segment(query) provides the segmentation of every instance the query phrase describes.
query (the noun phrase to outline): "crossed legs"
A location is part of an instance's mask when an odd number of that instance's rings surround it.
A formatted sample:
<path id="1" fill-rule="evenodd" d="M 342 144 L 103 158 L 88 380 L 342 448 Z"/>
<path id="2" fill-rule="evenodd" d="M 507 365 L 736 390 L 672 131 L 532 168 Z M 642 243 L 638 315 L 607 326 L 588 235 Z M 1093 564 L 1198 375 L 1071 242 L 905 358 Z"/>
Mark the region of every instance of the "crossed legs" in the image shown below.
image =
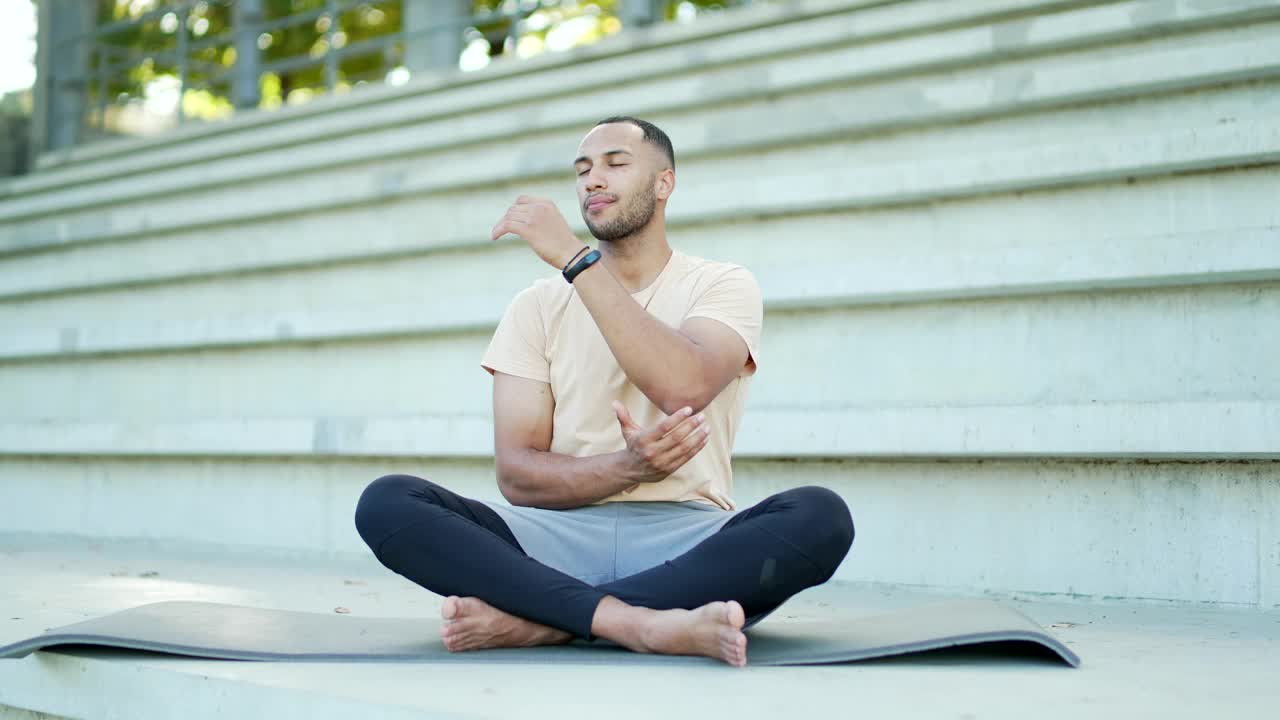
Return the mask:
<path id="1" fill-rule="evenodd" d="M 356 528 L 382 564 L 402 576 L 447 598 L 443 608 L 445 641 L 453 649 L 566 642 L 574 636 L 589 639 L 600 636 L 637 651 L 709 655 L 737 665 L 745 664 L 745 636 L 740 632 L 746 617 L 765 614 L 799 591 L 828 580 L 846 554 L 853 539 L 853 526 L 844 502 L 830 490 L 807 486 L 779 493 L 734 516 L 719 531 L 683 555 L 629 577 L 595 587 L 536 561 L 525 553 L 504 522 L 485 504 L 460 496 L 426 480 L 408 475 L 387 475 L 373 482 L 362 494 L 355 515 Z"/>

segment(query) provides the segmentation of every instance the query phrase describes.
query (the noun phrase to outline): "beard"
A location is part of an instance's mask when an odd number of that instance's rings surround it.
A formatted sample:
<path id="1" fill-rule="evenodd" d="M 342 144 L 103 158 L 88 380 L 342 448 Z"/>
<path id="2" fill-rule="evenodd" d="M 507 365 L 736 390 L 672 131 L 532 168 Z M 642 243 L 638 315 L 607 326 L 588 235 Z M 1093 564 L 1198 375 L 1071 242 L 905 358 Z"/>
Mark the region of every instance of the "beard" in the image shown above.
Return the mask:
<path id="1" fill-rule="evenodd" d="M 652 181 L 644 184 L 640 191 L 621 207 L 616 218 L 599 224 L 593 223 L 584 207 L 583 217 L 588 229 L 595 238 L 603 242 L 612 242 L 622 240 L 631 236 L 647 226 L 652 219 L 656 209 L 656 197 Z M 614 203 L 621 204 L 621 200 Z"/>

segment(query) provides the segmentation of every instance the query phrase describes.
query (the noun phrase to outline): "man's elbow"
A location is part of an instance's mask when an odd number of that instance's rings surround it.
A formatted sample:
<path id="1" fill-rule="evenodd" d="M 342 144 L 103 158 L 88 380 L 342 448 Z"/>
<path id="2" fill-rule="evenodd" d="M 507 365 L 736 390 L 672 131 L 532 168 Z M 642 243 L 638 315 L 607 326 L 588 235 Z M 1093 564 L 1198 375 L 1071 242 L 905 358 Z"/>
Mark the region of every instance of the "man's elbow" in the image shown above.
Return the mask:
<path id="1" fill-rule="evenodd" d="M 532 498 L 522 491 L 513 483 L 504 479 L 500 475 L 498 481 L 500 493 L 509 504 L 513 506 L 533 506 Z"/>
<path id="2" fill-rule="evenodd" d="M 658 405 L 665 415 L 671 415 L 686 407 L 691 408 L 693 415 L 702 412 L 714 399 L 714 395 L 705 390 L 680 388 L 664 396 Z"/>
<path id="3" fill-rule="evenodd" d="M 560 509 L 574 506 L 562 504 L 554 489 L 538 482 L 523 471 L 517 461 L 506 465 L 500 461 L 497 467 L 497 481 L 500 493 L 512 506 L 551 509 Z"/>
<path id="4" fill-rule="evenodd" d="M 497 481 L 500 493 L 512 506 L 534 506 L 534 499 L 524 486 L 514 464 L 503 461 L 501 453 L 497 459 L 496 468 Z"/>
<path id="5" fill-rule="evenodd" d="M 515 507 L 527 507 L 553 510 L 568 509 L 579 506 L 555 495 L 545 489 L 541 490 L 524 486 L 519 483 L 499 478 L 499 490 L 508 503 Z"/>
<path id="6" fill-rule="evenodd" d="M 667 415 L 673 414 L 685 407 L 690 407 L 695 415 L 711 404 L 728 383 L 730 379 L 720 377 L 714 363 L 706 357 L 700 357 L 696 363 L 682 371 L 678 370 L 668 374 L 660 382 L 660 387 L 654 388 L 657 392 L 649 395 L 655 404 Z"/>

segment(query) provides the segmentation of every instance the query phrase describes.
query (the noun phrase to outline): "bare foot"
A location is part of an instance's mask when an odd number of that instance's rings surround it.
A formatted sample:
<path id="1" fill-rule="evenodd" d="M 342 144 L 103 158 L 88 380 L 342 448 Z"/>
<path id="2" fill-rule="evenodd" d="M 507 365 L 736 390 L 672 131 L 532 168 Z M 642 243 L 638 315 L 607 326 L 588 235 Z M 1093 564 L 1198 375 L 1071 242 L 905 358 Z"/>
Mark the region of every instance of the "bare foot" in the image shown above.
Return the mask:
<path id="1" fill-rule="evenodd" d="M 491 648 L 508 648 L 567 643 L 574 637 L 565 632 L 511 615 L 489 605 L 478 598 L 448 596 L 442 607 L 442 617 L 444 622 L 439 631 L 446 647 L 451 652 Z"/>
<path id="2" fill-rule="evenodd" d="M 737 601 L 709 603 L 694 610 L 679 609 L 653 612 L 642 634 L 643 651 L 680 655 L 699 655 L 721 660 L 733 666 L 741 667 L 746 665 L 747 638 L 742 631 L 745 620 L 744 610 Z"/>

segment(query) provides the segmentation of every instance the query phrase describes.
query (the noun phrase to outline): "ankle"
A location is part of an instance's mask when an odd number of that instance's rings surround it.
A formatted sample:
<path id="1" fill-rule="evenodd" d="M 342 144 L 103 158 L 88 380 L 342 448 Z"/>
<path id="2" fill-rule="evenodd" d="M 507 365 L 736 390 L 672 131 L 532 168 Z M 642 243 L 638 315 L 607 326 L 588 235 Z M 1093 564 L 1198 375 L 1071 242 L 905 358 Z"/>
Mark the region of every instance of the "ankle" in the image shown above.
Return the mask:
<path id="1" fill-rule="evenodd" d="M 652 652 L 651 632 L 652 622 L 658 611 L 642 607 L 632 606 L 611 596 L 605 596 L 598 605 L 592 621 L 592 635 L 608 639 L 636 652 Z"/>

